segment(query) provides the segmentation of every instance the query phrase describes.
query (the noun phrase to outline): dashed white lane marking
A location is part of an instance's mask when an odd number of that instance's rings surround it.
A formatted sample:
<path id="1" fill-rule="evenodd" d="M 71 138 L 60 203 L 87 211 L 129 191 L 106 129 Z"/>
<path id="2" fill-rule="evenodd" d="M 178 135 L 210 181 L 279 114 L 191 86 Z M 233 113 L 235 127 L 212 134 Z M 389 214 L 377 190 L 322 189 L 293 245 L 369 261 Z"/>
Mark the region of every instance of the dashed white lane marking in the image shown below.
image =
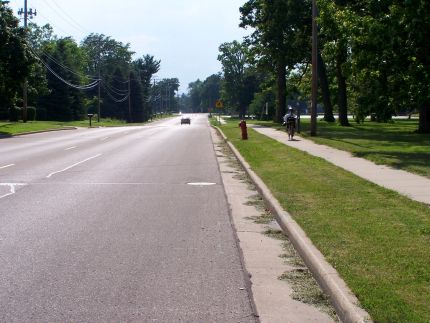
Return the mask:
<path id="1" fill-rule="evenodd" d="M 98 157 L 102 155 L 103 154 L 99 154 L 94 156 L 93 156 L 81 161 L 67 167 L 61 170 L 54 172 L 51 173 L 46 177 L 49 178 L 54 175 L 68 170 L 76 166 L 81 164 Z"/>
<path id="2" fill-rule="evenodd" d="M 77 146 L 71 146 L 73 147 L 69 147 L 63 150 L 67 151 L 70 150 L 77 148 Z"/>
<path id="3" fill-rule="evenodd" d="M 2 169 L 14 166 L 16 164 L 7 164 L 9 165 L 1 166 L 0 165 L 0 169 Z"/>
<path id="4" fill-rule="evenodd" d="M 10 192 L 6 194 L 2 195 L 0 195 L 0 199 L 4 198 L 5 197 L 9 196 L 13 194 L 15 194 L 16 190 L 15 187 L 18 186 L 24 186 L 28 184 L 22 183 L 0 183 L 0 186 L 9 186 Z"/>

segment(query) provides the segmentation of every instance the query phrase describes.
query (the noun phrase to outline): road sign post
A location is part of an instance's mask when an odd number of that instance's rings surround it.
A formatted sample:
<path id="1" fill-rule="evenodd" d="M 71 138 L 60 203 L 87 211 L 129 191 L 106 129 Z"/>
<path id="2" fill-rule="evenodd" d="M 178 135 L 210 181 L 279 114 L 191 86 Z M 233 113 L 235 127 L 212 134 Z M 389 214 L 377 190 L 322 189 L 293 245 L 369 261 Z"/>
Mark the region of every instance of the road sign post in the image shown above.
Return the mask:
<path id="1" fill-rule="evenodd" d="M 223 108 L 223 104 L 222 100 L 218 99 L 216 102 L 215 106 L 218 110 L 218 115 L 219 119 L 218 120 L 220 125 L 221 123 L 221 109 Z"/>

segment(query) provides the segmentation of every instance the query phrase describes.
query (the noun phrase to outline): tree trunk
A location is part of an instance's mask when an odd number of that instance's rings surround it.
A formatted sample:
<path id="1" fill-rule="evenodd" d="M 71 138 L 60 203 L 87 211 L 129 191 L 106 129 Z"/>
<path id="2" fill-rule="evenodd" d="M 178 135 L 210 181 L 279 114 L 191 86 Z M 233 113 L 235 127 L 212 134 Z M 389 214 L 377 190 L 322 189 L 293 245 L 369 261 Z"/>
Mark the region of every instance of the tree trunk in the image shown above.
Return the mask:
<path id="1" fill-rule="evenodd" d="M 279 58 L 276 67 L 277 85 L 276 112 L 274 118 L 274 122 L 281 122 L 282 119 L 286 112 L 286 65 L 283 58 Z"/>
<path id="2" fill-rule="evenodd" d="M 350 126 L 347 115 L 348 110 L 347 103 L 347 94 L 346 77 L 343 75 L 342 66 L 345 60 L 343 58 L 345 53 L 341 53 L 337 55 L 336 64 L 337 75 L 338 91 L 338 104 L 339 122 L 341 126 Z"/>
<path id="3" fill-rule="evenodd" d="M 420 133 L 430 133 L 430 102 L 425 102 L 421 107 L 419 113 L 419 127 L 417 132 Z"/>
<path id="4" fill-rule="evenodd" d="M 335 120 L 334 116 L 333 115 L 333 107 L 331 102 L 329 86 L 328 80 L 327 76 L 325 63 L 322 57 L 320 52 L 318 52 L 318 61 L 317 65 L 318 69 L 319 80 L 321 87 L 323 99 L 324 109 L 324 120 L 330 122 L 334 122 Z"/>

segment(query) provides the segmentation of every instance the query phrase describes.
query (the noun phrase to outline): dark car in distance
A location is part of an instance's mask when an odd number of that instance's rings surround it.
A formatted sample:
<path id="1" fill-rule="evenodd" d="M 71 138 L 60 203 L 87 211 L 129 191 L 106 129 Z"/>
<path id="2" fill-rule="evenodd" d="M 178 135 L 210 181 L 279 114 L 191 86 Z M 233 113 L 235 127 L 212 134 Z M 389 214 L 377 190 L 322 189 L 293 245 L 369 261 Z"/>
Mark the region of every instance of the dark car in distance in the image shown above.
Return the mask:
<path id="1" fill-rule="evenodd" d="M 190 126 L 191 121 L 192 120 L 188 117 L 184 116 L 181 118 L 181 125 L 184 124 L 189 124 Z"/>

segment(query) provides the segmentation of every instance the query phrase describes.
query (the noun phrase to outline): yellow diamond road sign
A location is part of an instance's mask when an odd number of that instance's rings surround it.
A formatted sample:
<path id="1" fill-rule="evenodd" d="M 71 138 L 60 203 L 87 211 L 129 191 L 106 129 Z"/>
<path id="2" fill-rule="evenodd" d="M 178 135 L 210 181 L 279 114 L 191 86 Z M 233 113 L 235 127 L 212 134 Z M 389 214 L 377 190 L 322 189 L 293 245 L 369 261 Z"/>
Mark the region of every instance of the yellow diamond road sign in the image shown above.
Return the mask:
<path id="1" fill-rule="evenodd" d="M 223 108 L 223 102 L 221 100 L 217 100 L 216 103 L 216 108 Z"/>

